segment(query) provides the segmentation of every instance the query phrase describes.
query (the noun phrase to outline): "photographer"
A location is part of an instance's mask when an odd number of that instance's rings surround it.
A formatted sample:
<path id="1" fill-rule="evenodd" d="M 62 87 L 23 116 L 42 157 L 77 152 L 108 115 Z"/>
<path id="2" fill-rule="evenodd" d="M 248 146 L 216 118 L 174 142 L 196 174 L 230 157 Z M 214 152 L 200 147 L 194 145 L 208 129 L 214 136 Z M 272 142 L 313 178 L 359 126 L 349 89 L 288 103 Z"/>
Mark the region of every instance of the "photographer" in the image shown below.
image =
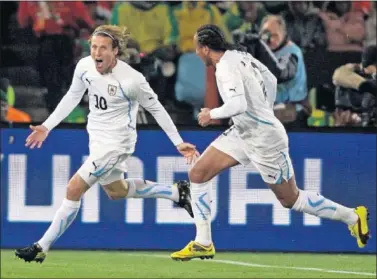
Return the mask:
<path id="1" fill-rule="evenodd" d="M 276 115 L 286 127 L 307 127 L 307 120 L 311 113 L 311 107 L 307 100 L 307 92 L 306 73 L 303 56 L 300 48 L 288 38 L 285 21 L 282 17 L 274 15 L 269 15 L 263 19 L 260 32 L 255 28 L 249 30 L 245 33 L 238 32 L 234 32 L 234 40 L 239 42 L 246 46 L 249 52 L 266 66 L 276 77 L 278 81 L 277 95 L 274 110 Z"/>
<path id="2" fill-rule="evenodd" d="M 335 122 L 335 126 L 360 126 L 365 127 L 372 126 L 376 126 L 376 93 L 377 89 L 376 80 L 377 50 L 375 45 L 366 48 L 362 55 L 362 60 L 361 64 L 347 64 L 342 66 L 335 70 L 333 77 L 333 82 L 336 87 L 335 96 L 335 102 L 336 110 L 334 114 Z"/>

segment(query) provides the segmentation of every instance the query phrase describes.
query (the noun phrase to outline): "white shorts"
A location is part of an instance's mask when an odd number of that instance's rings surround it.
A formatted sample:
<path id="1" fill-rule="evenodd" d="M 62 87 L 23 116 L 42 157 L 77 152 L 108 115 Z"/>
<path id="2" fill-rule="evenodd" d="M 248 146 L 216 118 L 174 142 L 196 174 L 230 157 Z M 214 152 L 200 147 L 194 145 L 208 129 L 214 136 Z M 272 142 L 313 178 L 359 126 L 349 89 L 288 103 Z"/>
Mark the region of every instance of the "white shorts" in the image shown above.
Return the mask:
<path id="1" fill-rule="evenodd" d="M 293 176 L 294 172 L 291 160 L 289 156 L 288 147 L 285 147 L 280 150 L 274 149 L 263 155 L 252 153 L 245 143 L 239 136 L 238 132 L 234 126 L 231 127 L 210 144 L 212 146 L 230 156 L 241 164 L 245 166 L 252 162 L 259 172 L 264 182 L 271 184 L 281 184 L 283 180 L 288 181 Z"/>
<path id="2" fill-rule="evenodd" d="M 127 170 L 126 162 L 130 154 L 126 154 L 122 152 L 98 148 L 95 150 L 91 150 L 90 155 L 78 171 L 78 173 L 83 180 L 90 186 L 94 185 L 96 183 L 103 185 L 107 185 L 115 181 L 119 180 L 124 179 L 124 174 Z"/>

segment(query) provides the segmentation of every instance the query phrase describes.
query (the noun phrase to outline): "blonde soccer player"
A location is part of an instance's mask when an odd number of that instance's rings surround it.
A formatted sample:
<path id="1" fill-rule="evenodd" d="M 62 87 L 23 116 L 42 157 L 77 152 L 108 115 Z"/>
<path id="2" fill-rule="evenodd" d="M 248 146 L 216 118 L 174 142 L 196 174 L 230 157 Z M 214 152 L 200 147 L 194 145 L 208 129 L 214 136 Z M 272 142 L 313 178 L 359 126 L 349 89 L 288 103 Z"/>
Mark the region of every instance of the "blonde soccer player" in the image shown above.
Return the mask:
<path id="1" fill-rule="evenodd" d="M 190 191 L 189 182 L 181 181 L 173 185 L 165 185 L 142 179 L 123 179 L 126 171 L 126 161 L 134 151 L 137 139 L 136 126 L 137 112 L 140 105 L 150 112 L 167 135 L 180 153 L 190 161 L 198 154 L 194 145 L 183 141 L 173 122 L 142 74 L 138 72 L 122 61 L 117 58 L 124 54 L 130 33 L 117 26 L 103 25 L 96 28 L 90 39 L 91 55 L 80 60 L 76 67 L 70 88 L 54 111 L 42 125 L 36 126 L 31 126 L 32 132 L 26 140 L 26 146 L 32 148 L 36 147 L 40 148 L 51 130 L 59 124 L 78 105 L 86 90 L 88 90 L 90 112 L 88 116 L 87 130 L 89 135 L 89 157 L 68 183 L 66 195 L 51 224 L 40 240 L 25 248 L 15 250 L 16 256 L 27 261 L 43 262 L 53 243 L 64 233 L 74 220 L 79 210 L 82 197 L 89 188 L 96 183 L 100 184 L 110 199 L 139 198 L 161 198 L 170 199 L 186 210 L 193 217 L 190 198 Z"/>

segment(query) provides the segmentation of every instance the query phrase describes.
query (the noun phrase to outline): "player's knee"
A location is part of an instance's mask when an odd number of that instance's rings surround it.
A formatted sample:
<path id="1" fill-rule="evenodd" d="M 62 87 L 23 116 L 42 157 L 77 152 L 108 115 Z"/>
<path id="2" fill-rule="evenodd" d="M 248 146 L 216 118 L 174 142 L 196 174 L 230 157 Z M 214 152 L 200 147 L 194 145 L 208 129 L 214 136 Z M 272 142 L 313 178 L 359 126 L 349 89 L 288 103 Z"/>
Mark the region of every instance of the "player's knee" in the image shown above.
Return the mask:
<path id="1" fill-rule="evenodd" d="M 88 186 L 79 176 L 76 175 L 72 177 L 68 184 L 67 189 L 67 199 L 77 201 L 79 201 L 83 195 L 89 187 Z"/>
<path id="2" fill-rule="evenodd" d="M 207 175 L 208 173 L 205 169 L 198 167 L 194 166 L 189 172 L 188 175 L 191 182 L 196 183 L 204 183 L 207 181 L 208 181 Z"/>

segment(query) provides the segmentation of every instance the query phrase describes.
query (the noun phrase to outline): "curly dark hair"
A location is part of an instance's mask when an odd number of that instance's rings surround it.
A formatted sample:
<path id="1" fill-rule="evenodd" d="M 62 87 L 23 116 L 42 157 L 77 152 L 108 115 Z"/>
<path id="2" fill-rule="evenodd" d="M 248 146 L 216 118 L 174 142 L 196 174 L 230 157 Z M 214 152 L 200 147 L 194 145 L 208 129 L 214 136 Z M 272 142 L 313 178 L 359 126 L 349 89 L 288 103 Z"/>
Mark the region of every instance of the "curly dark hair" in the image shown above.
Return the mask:
<path id="1" fill-rule="evenodd" d="M 206 46 L 211 49 L 217 51 L 235 50 L 242 51 L 246 51 L 246 47 L 243 46 L 238 44 L 232 44 L 226 41 L 226 40 L 225 36 L 223 32 L 218 26 L 211 24 L 207 24 L 202 26 L 198 29 L 196 33 L 197 35 L 197 40 L 200 45 L 205 46 Z"/>

